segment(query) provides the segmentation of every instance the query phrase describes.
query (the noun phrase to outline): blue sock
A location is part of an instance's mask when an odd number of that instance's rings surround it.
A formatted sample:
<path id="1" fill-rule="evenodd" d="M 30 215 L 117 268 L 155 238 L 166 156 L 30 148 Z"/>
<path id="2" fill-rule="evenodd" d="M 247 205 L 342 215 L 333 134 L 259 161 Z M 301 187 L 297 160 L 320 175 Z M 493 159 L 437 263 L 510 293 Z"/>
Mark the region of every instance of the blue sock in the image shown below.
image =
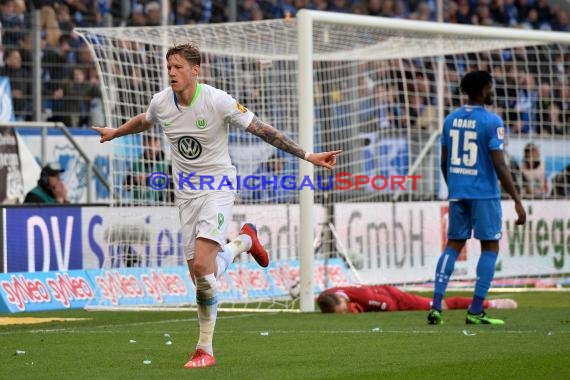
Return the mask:
<path id="1" fill-rule="evenodd" d="M 434 294 L 432 308 L 441 311 L 442 309 L 442 302 L 450 277 L 453 272 L 456 260 L 459 254 L 456 250 L 450 247 L 446 247 L 439 259 L 436 268 Z"/>
<path id="2" fill-rule="evenodd" d="M 490 251 L 483 251 L 479 259 L 476 271 L 477 279 L 475 286 L 473 301 L 469 309 L 469 313 L 474 314 L 480 314 L 483 310 L 483 304 L 494 277 L 495 266 L 498 255 L 498 253 Z"/>

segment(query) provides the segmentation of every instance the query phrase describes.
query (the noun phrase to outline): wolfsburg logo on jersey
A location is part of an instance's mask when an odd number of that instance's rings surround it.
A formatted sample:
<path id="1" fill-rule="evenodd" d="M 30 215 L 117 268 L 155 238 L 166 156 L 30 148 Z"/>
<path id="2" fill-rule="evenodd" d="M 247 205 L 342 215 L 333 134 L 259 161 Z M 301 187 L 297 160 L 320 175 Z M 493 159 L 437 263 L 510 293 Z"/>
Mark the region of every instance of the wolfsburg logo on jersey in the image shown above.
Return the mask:
<path id="1" fill-rule="evenodd" d="M 185 158 L 191 160 L 197 159 L 201 155 L 202 149 L 201 144 L 195 139 L 192 137 L 186 136 L 178 139 L 178 149 L 181 155 Z"/>
<path id="2" fill-rule="evenodd" d="M 201 118 L 196 120 L 195 124 L 197 128 L 202 129 L 206 128 L 207 124 L 207 121 L 204 119 Z"/>

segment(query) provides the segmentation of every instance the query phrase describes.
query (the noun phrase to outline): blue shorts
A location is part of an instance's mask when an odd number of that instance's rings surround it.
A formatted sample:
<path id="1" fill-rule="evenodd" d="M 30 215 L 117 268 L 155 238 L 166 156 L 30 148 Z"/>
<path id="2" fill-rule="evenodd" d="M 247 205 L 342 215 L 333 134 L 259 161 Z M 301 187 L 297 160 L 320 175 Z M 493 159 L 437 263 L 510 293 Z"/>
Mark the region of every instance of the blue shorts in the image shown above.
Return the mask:
<path id="1" fill-rule="evenodd" d="M 500 199 L 477 199 L 473 200 L 465 200 L 449 201 L 449 208 L 448 239 L 453 240 L 466 240 L 472 237 L 472 230 L 474 233 L 474 237 L 479 240 L 500 240 L 502 236 L 502 212 Z"/>

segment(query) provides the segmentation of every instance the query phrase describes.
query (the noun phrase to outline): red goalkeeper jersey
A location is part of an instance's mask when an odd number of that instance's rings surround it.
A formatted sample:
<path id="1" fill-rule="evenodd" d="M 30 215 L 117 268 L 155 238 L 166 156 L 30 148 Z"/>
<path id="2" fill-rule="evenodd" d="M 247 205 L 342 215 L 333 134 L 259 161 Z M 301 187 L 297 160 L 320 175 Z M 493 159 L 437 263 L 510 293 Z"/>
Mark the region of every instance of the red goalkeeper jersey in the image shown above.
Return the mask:
<path id="1" fill-rule="evenodd" d="M 320 294 L 333 293 L 344 295 L 351 303 L 355 303 L 361 311 L 367 312 L 376 311 L 393 311 L 416 310 L 429 310 L 431 305 L 431 299 L 407 293 L 393 286 L 379 285 L 372 286 L 370 285 L 357 285 L 359 286 L 336 287 L 325 290 Z"/>

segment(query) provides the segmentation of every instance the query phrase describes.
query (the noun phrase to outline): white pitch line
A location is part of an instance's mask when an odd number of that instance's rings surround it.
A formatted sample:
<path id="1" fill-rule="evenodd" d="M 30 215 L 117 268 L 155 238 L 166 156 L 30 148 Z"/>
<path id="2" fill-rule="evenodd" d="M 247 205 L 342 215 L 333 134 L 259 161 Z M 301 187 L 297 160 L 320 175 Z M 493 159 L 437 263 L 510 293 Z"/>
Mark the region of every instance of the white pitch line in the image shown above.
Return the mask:
<path id="1" fill-rule="evenodd" d="M 104 325 L 100 326 L 89 326 L 89 329 L 82 329 L 81 326 L 72 326 L 63 328 L 43 329 L 37 329 L 26 331 L 18 331 L 0 332 L 0 335 L 12 335 L 24 333 L 47 333 L 70 332 L 93 333 L 116 333 L 116 331 L 95 331 L 101 329 L 109 329 L 109 325 Z M 123 328 L 124 327 L 132 327 L 155 324 L 174 323 L 197 321 L 197 318 L 188 318 L 186 319 L 176 319 L 156 321 L 136 322 L 113 325 L 113 327 Z M 218 320 L 242 318 L 260 314 L 241 314 L 243 315 L 225 316 L 218 316 Z"/>
<path id="2" fill-rule="evenodd" d="M 382 333 L 398 334 L 464 334 L 464 330 L 470 333 L 480 334 L 542 334 L 547 335 L 570 334 L 570 330 L 554 331 L 522 330 L 503 331 L 499 330 L 467 330 L 463 329 L 458 331 L 452 330 L 445 331 L 437 330 L 384 330 L 380 327 L 378 331 L 374 329 L 360 330 L 300 330 L 264 330 L 270 334 L 371 334 L 384 334 Z M 239 331 L 239 333 L 258 334 L 261 332 L 259 331 Z M 220 334 L 227 333 L 229 332 L 220 331 Z"/>

